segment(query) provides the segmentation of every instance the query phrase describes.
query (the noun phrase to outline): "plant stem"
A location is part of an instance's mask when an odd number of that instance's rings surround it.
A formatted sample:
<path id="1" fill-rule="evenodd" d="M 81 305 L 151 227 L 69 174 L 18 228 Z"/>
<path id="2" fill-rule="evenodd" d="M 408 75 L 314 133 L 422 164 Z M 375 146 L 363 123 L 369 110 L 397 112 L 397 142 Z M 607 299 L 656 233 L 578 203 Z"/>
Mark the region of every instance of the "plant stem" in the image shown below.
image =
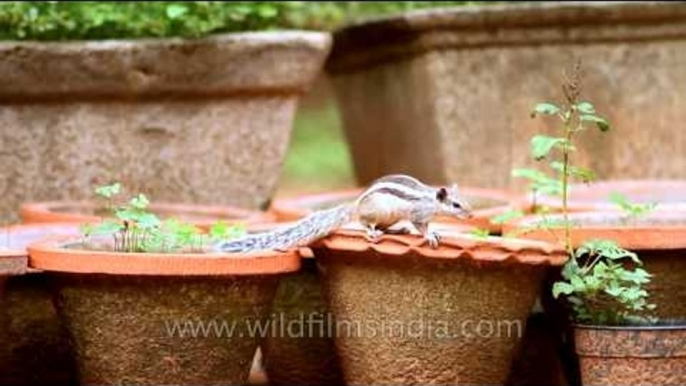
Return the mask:
<path id="1" fill-rule="evenodd" d="M 570 158 L 570 149 L 572 142 L 573 130 L 571 124 L 571 113 L 569 118 L 565 121 L 565 137 L 566 141 L 563 147 L 563 174 L 562 187 L 563 193 L 562 200 L 565 234 L 565 248 L 570 256 L 574 256 L 573 248 L 571 238 L 571 226 L 569 222 L 568 197 L 568 187 L 569 183 L 568 179 Z"/>

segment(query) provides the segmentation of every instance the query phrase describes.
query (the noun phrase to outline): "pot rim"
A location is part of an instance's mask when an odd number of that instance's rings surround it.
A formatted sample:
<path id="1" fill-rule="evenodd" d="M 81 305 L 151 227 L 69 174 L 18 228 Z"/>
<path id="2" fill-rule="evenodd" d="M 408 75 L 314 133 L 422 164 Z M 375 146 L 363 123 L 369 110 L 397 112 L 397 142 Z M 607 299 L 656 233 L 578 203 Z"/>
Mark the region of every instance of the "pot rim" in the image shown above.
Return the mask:
<path id="1" fill-rule="evenodd" d="M 312 249 L 324 248 L 338 251 L 361 252 L 370 252 L 390 258 L 400 258 L 414 256 L 439 260 L 455 260 L 459 259 L 483 262 L 502 263 L 514 262 L 519 264 L 561 266 L 569 259 L 563 248 L 553 244 L 540 241 L 490 236 L 483 238 L 464 233 L 464 227 L 442 223 L 437 233 L 441 236 L 438 248 L 431 248 L 423 237 L 417 233 L 402 235 L 383 234 L 376 243 L 368 242 L 365 232 L 359 227 L 354 227 L 347 226 L 314 244 Z"/>
<path id="2" fill-rule="evenodd" d="M 277 221 L 287 221 L 304 217 L 312 211 L 304 205 L 311 204 L 320 204 L 349 198 L 354 199 L 367 188 L 361 187 L 356 188 L 352 188 L 303 194 L 290 197 L 280 197 L 275 199 L 270 207 L 270 211 L 277 217 Z M 464 186 L 459 188 L 460 193 L 466 196 L 472 196 L 494 201 L 498 201 L 495 205 L 488 207 L 474 210 L 474 218 L 489 218 L 513 207 L 524 209 L 523 205 L 517 205 L 518 201 L 515 199 L 515 195 L 503 190 L 483 188 L 479 187 Z M 468 223 L 470 220 L 458 221 Z"/>
<path id="3" fill-rule="evenodd" d="M 667 323 L 678 323 L 676 324 L 662 324 L 650 325 L 622 326 L 577 324 L 575 323 L 571 325 L 575 329 L 591 331 L 592 330 L 622 331 L 661 331 L 686 330 L 686 319 L 682 320 L 675 320 L 663 321 Z"/>
<path id="4" fill-rule="evenodd" d="M 30 267 L 53 272 L 96 274 L 173 276 L 266 275 L 293 272 L 300 268 L 300 255 L 297 249 L 282 252 L 276 251 L 261 251 L 242 254 L 213 252 L 205 253 L 128 253 L 108 251 L 72 250 L 63 247 L 68 244 L 80 241 L 75 236 L 55 236 L 38 241 L 28 246 Z"/>
<path id="5" fill-rule="evenodd" d="M 595 211 L 622 211 L 616 204 L 610 202 L 608 198 L 595 197 L 589 198 L 574 198 L 585 195 L 595 195 L 594 193 L 601 191 L 605 192 L 610 191 L 629 194 L 639 189 L 646 191 L 652 190 L 657 191 L 672 189 L 676 187 L 686 190 L 686 180 L 682 179 L 611 179 L 595 181 L 589 187 L 585 184 L 571 184 L 570 189 L 572 196 L 568 202 L 568 207 L 572 210 L 580 212 Z M 536 196 L 536 203 L 554 208 L 561 208 L 560 198 L 554 196 L 540 194 Z M 686 197 L 684 197 L 683 202 L 674 202 L 658 203 L 656 210 L 686 210 Z M 526 206 L 530 208 L 533 203 L 534 195 L 531 193 L 527 193 L 524 198 L 526 202 Z M 642 200 L 638 203 L 648 203 Z"/>
<path id="6" fill-rule="evenodd" d="M 197 226 L 208 226 L 218 220 L 249 224 L 270 222 L 273 218 L 272 214 L 255 210 L 251 210 L 229 205 L 207 205 L 167 202 L 156 202 L 149 205 L 150 211 L 168 212 L 182 214 L 195 213 L 208 216 L 216 216 L 237 217 L 226 219 L 221 218 L 213 219 L 203 219 L 187 221 Z M 30 202 L 22 204 L 20 211 L 21 220 L 25 223 L 54 222 L 64 223 L 69 222 L 79 223 L 84 222 L 96 222 L 102 220 L 100 216 L 81 213 L 75 213 L 61 212 L 57 209 L 65 207 L 71 207 L 89 209 L 95 208 L 96 204 L 91 200 L 56 200 L 52 201 Z M 43 217 L 39 220 L 35 217 Z"/>
<path id="7" fill-rule="evenodd" d="M 161 37 L 127 38 L 88 40 L 45 41 L 37 40 L 7 40 L 0 42 L 0 48 L 7 45 L 44 46 L 60 47 L 65 49 L 78 48 L 86 48 L 104 51 L 128 46 L 149 45 L 153 46 L 160 45 L 190 43 L 196 43 L 206 41 L 214 41 L 231 43 L 239 41 L 243 42 L 247 40 L 256 44 L 267 45 L 292 41 L 297 42 L 305 42 L 325 49 L 330 44 L 330 32 L 301 29 L 284 29 L 272 31 L 248 31 L 215 33 L 199 38 L 192 39 L 179 36 Z"/>

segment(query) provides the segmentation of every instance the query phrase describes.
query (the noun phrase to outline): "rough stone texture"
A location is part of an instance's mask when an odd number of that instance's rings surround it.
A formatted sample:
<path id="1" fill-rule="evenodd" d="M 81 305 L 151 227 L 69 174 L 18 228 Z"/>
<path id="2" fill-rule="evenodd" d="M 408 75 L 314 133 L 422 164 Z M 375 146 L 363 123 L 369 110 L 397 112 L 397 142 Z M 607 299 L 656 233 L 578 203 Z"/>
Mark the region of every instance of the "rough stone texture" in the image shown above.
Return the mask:
<path id="1" fill-rule="evenodd" d="M 0 91 L 0 162 L 4 170 L 0 185 L 0 220 L 13 221 L 22 202 L 90 198 L 93 185 L 118 180 L 130 188 L 151 195 L 154 200 L 187 203 L 236 205 L 248 208 L 266 208 L 277 184 L 299 96 L 316 77 L 328 52 L 330 40 L 327 34 L 299 32 L 281 34 L 265 32 L 228 35 L 189 41 L 175 39 L 78 43 L 0 43 L 0 75 L 8 80 Z"/>
<path id="2" fill-rule="evenodd" d="M 551 132 L 558 127 L 553 119 L 531 120 L 529 114 L 535 103 L 542 101 L 560 101 L 562 74 L 569 66 L 573 55 L 583 60 L 585 71 L 583 98 L 593 101 L 599 111 L 613 123 L 615 132 L 607 136 L 595 130 L 584 133 L 584 143 L 574 162 L 593 168 L 601 178 L 686 178 L 686 134 L 677 127 L 686 120 L 686 112 L 678 102 L 686 98 L 686 89 L 675 86 L 686 83 L 686 4 L 682 3 L 576 3 L 461 7 L 455 10 L 419 11 L 392 18 L 353 25 L 336 32 L 328 69 L 331 73 L 360 183 L 366 183 L 383 174 L 405 172 L 432 183 L 456 182 L 472 186 L 521 189 L 522 180 L 511 180 L 511 168 L 535 165 L 529 156 L 529 139 L 534 133 Z"/>
<path id="3" fill-rule="evenodd" d="M 216 385 L 243 384 L 247 381 L 255 351 L 259 342 L 259 334 L 250 334 L 249 326 L 266 322 L 278 280 L 274 277 L 231 278 L 223 277 L 153 277 L 55 274 L 57 293 L 56 302 L 58 310 L 72 336 L 78 364 L 80 385 Z M 206 330 L 198 329 L 195 338 L 189 328 L 183 336 L 180 330 L 172 330 L 177 321 L 183 329 L 187 322 L 204 324 Z"/>
<path id="4" fill-rule="evenodd" d="M 678 326 L 634 329 L 630 328 L 575 328 L 576 351 L 579 355 L 583 385 L 624 385 L 628 386 L 641 385 L 686 385 L 686 345 L 686 327 L 682 324 Z"/>
<path id="5" fill-rule="evenodd" d="M 352 385 L 451 384 L 503 384 L 507 377 L 516 346 L 522 335 L 545 271 L 544 266 L 480 262 L 467 259 L 428 259 L 419 255 L 386 257 L 370 252 L 361 257 L 360 252 L 319 249 L 315 251 L 321 265 L 326 297 L 335 318 L 336 345 L 346 383 Z"/>
<path id="6" fill-rule="evenodd" d="M 279 322 L 279 330 L 269 332 L 261 345 L 264 356 L 264 364 L 270 385 L 343 385 L 343 378 L 333 342 L 333 337 L 329 335 L 331 315 L 322 295 L 322 291 L 314 259 L 304 259 L 300 272 L 286 276 L 281 279 L 272 308 L 272 320 Z"/>
<path id="7" fill-rule="evenodd" d="M 31 273 L 23 276 L 13 277 L 8 280 L 5 295 L 0 312 L 0 319 L 8 324 L 0 331 L 0 384 L 7 386 L 37 386 L 48 385 L 65 386 L 75 384 L 76 378 L 76 366 L 73 353 L 68 343 L 66 331 L 57 316 L 45 276 L 41 273 Z"/>

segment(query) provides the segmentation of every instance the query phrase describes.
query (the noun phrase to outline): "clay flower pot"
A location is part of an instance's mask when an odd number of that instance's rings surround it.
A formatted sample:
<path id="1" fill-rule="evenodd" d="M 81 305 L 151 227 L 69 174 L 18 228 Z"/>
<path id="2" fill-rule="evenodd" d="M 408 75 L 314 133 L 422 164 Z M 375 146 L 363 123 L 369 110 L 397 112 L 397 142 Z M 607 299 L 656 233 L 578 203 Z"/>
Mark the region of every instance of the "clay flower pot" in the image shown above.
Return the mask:
<path id="1" fill-rule="evenodd" d="M 473 217 L 466 220 L 459 220 L 451 218 L 438 218 L 442 222 L 457 223 L 489 230 L 492 233 L 499 234 L 502 226 L 489 223 L 490 219 L 509 210 L 513 202 L 520 204 L 504 191 L 469 187 L 460 187 L 460 192 L 474 209 Z M 276 198 L 273 202 L 270 210 L 276 217 L 276 221 L 294 221 L 302 218 L 314 211 L 325 209 L 338 205 L 354 201 L 365 189 L 358 188 L 338 191 L 303 195 L 288 198 L 284 197 Z"/>
<path id="2" fill-rule="evenodd" d="M 570 199 L 567 204 L 570 211 L 609 211 L 620 210 L 620 207 L 609 199 L 610 195 L 615 192 L 624 195 L 632 203 L 644 204 L 653 203 L 658 203 L 661 210 L 674 209 L 686 210 L 686 180 L 609 180 L 607 181 L 598 181 L 591 184 L 572 184 L 569 189 L 570 193 Z M 533 196 L 529 193 L 526 197 L 525 207 L 530 208 L 535 204 L 548 207 L 557 211 L 562 211 L 561 197 L 542 195 Z"/>
<path id="3" fill-rule="evenodd" d="M 10 386 L 73 385 L 76 379 L 76 364 L 68 339 L 67 333 L 57 314 L 53 304 L 47 277 L 40 270 L 28 269 L 25 275 L 10 277 L 7 281 L 4 301 L 0 309 L 0 319 L 7 320 L 7 325 L 0 329 L 0 384 Z M 78 235 L 78 226 L 74 224 L 30 224 L 0 228 L 0 245 L 8 246 L 28 261 L 27 245 L 50 235 Z"/>
<path id="4" fill-rule="evenodd" d="M 280 275 L 300 269 L 300 258 L 297 251 L 232 255 L 215 253 L 199 254 L 158 254 L 122 253 L 77 249 L 78 239 L 50 239 L 29 246 L 30 266 L 45 270 L 54 284 L 57 308 L 72 337 L 78 365 L 79 380 L 82 385 L 113 385 L 128 384 L 149 385 L 172 384 L 197 385 L 243 384 L 247 381 L 260 336 L 260 330 L 251 330 L 265 327 Z"/>
<path id="5" fill-rule="evenodd" d="M 672 101 L 686 99 L 686 88 L 674 89 L 673 85 L 683 83 L 683 71 L 678 64 L 686 61 L 686 7 L 683 3 L 633 2 L 548 2 L 542 3 L 464 6 L 406 12 L 354 23 L 335 31 L 333 48 L 326 69 L 331 74 L 359 183 L 366 185 L 379 175 L 402 172 L 439 184 L 457 180 L 466 185 L 500 189 L 523 187 L 525 181 L 511 178 L 513 167 L 535 167 L 527 138 L 541 131 L 541 125 L 531 121 L 529 112 L 538 101 L 558 98 L 560 73 L 569 66 L 572 46 L 576 57 L 594 57 L 585 61 L 584 96 L 596 105 L 616 127 L 621 127 L 621 136 L 592 136 L 577 155 L 587 167 L 608 178 L 648 178 L 659 175 L 664 178 L 686 178 L 686 159 L 682 145 L 686 139 L 686 132 L 674 129 L 674 122 L 686 122 L 686 109 Z M 552 119 L 545 123 L 552 134 L 555 123 Z"/>
<path id="6" fill-rule="evenodd" d="M 503 384 L 508 375 L 515 350 L 521 338 L 546 272 L 552 266 L 561 266 L 567 259 L 564 251 L 550 244 L 512 239 L 491 238 L 481 239 L 455 231 L 446 225 L 440 228 L 441 244 L 437 249 L 430 248 L 420 235 L 385 235 L 376 243 L 369 243 L 361 230 L 344 229 L 314 245 L 313 249 L 320 268 L 327 300 L 335 321 L 333 333 L 346 384 L 357 385 L 454 384 Z"/>
<path id="7" fill-rule="evenodd" d="M 580 359 L 582 385 L 624 385 L 628 386 L 649 385 L 659 385 L 674 386 L 686 384 L 686 345 L 686 326 L 682 324 L 638 327 L 575 326 L 575 346 Z"/>
<path id="8" fill-rule="evenodd" d="M 161 201 L 193 202 L 216 205 L 234 205 L 251 209 L 266 209 L 278 183 L 299 99 L 320 73 L 331 44 L 329 33 L 301 31 L 264 31 L 221 34 L 195 39 L 180 38 L 54 42 L 26 42 L 6 41 L 0 43 L 0 77 L 8 80 L 0 91 L 0 103 L 5 114 L 0 115 L 0 144 L 13 144 L 0 154 L 4 175 L 16 176 L 2 193 L 0 218 L 14 219 L 22 202 L 70 199 L 88 199 L 94 186 L 118 181 L 135 191 L 143 191 Z"/>
<path id="9" fill-rule="evenodd" d="M 162 218 L 173 217 L 179 220 L 193 224 L 203 229 L 207 229 L 214 223 L 220 220 L 230 222 L 240 222 L 249 224 L 273 222 L 274 216 L 269 213 L 229 206 L 162 203 L 152 203 L 148 209 Z M 70 201 L 56 201 L 52 202 L 44 202 L 26 203 L 22 205 L 20 213 L 22 222 L 26 224 L 37 223 L 70 222 L 79 223 L 98 222 L 103 219 L 96 214 L 97 210 L 96 203 L 89 201 L 74 202 Z"/>
<path id="10" fill-rule="evenodd" d="M 279 285 L 272 309 L 273 320 L 278 327 L 269 331 L 261 344 L 265 369 L 270 385 L 344 385 L 343 378 L 334 345 L 333 337 L 328 334 L 331 324 L 331 315 L 323 296 L 316 264 L 311 252 L 306 250 L 301 269 L 282 278 Z"/>
<path id="11" fill-rule="evenodd" d="M 655 315 L 661 319 L 686 319 L 686 261 L 683 257 L 686 252 L 686 211 L 657 210 L 650 214 L 634 219 L 619 211 L 601 212 L 577 212 L 570 214 L 570 220 L 574 225 L 571 235 L 573 245 L 578 246 L 591 239 L 607 239 L 616 241 L 622 247 L 636 252 L 643 263 L 646 270 L 653 275 L 650 283 L 645 288 L 650 294 L 650 301 L 656 305 Z M 565 238 L 563 228 L 543 229 L 532 229 L 532 227 L 544 220 L 539 216 L 529 216 L 506 224 L 504 230 L 505 234 L 515 231 L 519 237 L 561 244 Z M 562 220 L 562 214 L 546 216 L 551 221 Z"/>

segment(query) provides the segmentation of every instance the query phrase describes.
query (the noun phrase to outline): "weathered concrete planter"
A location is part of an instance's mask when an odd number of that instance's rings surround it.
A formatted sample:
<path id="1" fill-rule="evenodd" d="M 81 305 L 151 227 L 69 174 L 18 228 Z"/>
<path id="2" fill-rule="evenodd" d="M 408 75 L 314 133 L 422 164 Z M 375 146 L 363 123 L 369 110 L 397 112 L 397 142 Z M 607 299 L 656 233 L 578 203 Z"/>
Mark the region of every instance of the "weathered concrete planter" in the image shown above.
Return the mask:
<path id="1" fill-rule="evenodd" d="M 76 379 L 76 370 L 73 352 L 69 346 L 67 333 L 58 317 L 52 302 L 48 279 L 40 270 L 28 269 L 25 275 L 10 277 L 7 281 L 5 295 L 0 313 L 8 323 L 0 332 L 0 384 L 10 386 L 73 385 Z M 8 243 L 10 247 L 28 259 L 27 245 L 40 239 L 52 235 L 78 235 L 78 226 L 71 224 L 31 224 L 0 228 L 0 246 Z"/>
<path id="2" fill-rule="evenodd" d="M 468 187 L 460 187 L 460 193 L 463 197 L 473 208 L 471 219 L 460 220 L 448 217 L 440 217 L 439 220 L 443 222 L 462 224 L 469 227 L 476 227 L 488 230 L 497 234 L 501 232 L 501 225 L 490 223 L 490 219 L 509 210 L 511 206 L 517 207 L 520 203 L 505 191 Z M 292 197 L 277 197 L 273 202 L 270 209 L 277 221 L 296 221 L 316 211 L 330 208 L 341 204 L 353 202 L 365 189 L 357 188 L 337 191 L 303 195 Z"/>
<path id="3" fill-rule="evenodd" d="M 76 242 L 72 239 L 54 239 L 29 245 L 30 265 L 47 271 L 54 284 L 57 309 L 72 337 L 77 362 L 80 385 L 119 385 L 123 384 L 156 385 L 164 384 L 207 385 L 246 384 L 260 336 L 258 332 L 250 330 L 260 323 L 265 327 L 280 275 L 298 270 L 301 264 L 297 251 L 234 255 L 226 254 L 123 254 L 111 252 L 91 251 L 69 248 Z"/>
<path id="4" fill-rule="evenodd" d="M 496 238 L 482 240 L 452 231 L 448 226 L 441 229 L 442 243 L 438 249 L 429 248 L 419 235 L 385 235 L 378 243 L 369 244 L 360 230 L 341 230 L 312 247 L 320 266 L 326 298 L 335 320 L 335 341 L 346 383 L 351 385 L 458 384 L 503 384 L 507 377 L 515 349 L 520 340 L 544 276 L 550 265 L 562 265 L 566 260 L 565 252 L 549 244 Z"/>
<path id="5" fill-rule="evenodd" d="M 584 61 L 585 73 L 583 95 L 621 131 L 621 136 L 590 133 L 576 155 L 578 163 L 588 166 L 604 178 L 686 178 L 686 159 L 682 145 L 686 139 L 686 132 L 674 129 L 675 123 L 686 121 L 686 109 L 673 101 L 686 99 L 686 88 L 673 87 L 686 79 L 686 4 L 654 2 L 618 3 L 557 3 L 517 4 L 421 11 L 351 25 L 334 33 L 334 46 L 327 68 L 332 77 L 360 183 L 365 184 L 386 173 L 404 172 L 436 184 L 459 180 L 462 184 L 490 188 L 523 187 L 524 181 L 511 178 L 511 168 L 531 166 L 528 137 L 541 132 L 543 124 L 530 119 L 529 113 L 536 103 L 547 100 L 560 100 L 562 74 L 575 54 Z M 548 130 L 558 129 L 557 122 L 552 119 L 544 121 Z"/>
<path id="6" fill-rule="evenodd" d="M 686 384 L 686 345 L 686 326 L 682 323 L 674 325 L 664 325 L 641 327 L 622 327 L 576 326 L 575 331 L 576 350 L 580 358 L 582 385 L 624 385 L 628 386 L 649 385 L 659 385 L 674 386 Z"/>
<path id="7" fill-rule="evenodd" d="M 0 155 L 5 177 L 0 184 L 0 218 L 14 219 L 21 202 L 89 198 L 93 184 L 111 183 L 115 179 L 135 191 L 143 191 L 159 200 L 190 203 L 234 205 L 253 209 L 267 207 L 278 181 L 281 165 L 286 152 L 298 99 L 319 73 L 330 46 L 330 36 L 324 33 L 291 31 L 229 34 L 194 40 L 177 39 L 48 43 L 24 42 L 0 42 L 0 75 L 5 81 L 0 92 L 0 140 L 4 150 Z"/>

